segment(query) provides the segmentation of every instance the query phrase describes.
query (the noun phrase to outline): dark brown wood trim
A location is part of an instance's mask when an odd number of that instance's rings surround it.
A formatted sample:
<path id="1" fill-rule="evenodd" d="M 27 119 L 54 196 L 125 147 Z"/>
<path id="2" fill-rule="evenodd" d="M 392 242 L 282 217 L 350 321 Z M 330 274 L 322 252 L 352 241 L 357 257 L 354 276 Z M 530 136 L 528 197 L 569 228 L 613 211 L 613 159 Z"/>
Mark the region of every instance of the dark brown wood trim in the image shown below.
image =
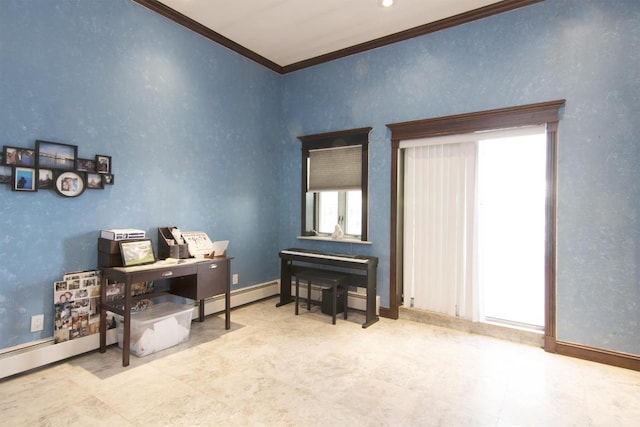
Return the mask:
<path id="1" fill-rule="evenodd" d="M 380 307 L 379 311 L 379 315 L 382 317 L 391 319 L 396 320 L 399 318 L 399 314 L 396 310 L 396 312 L 391 311 L 389 308 L 381 307 Z"/>
<path id="2" fill-rule="evenodd" d="M 564 342 L 556 342 L 556 349 L 555 353 L 566 356 L 573 357 L 596 362 L 633 370 L 640 371 L 640 356 L 631 354 L 606 350 Z"/>
<path id="3" fill-rule="evenodd" d="M 549 121 L 546 126 L 547 132 L 546 192 L 545 215 L 545 323 L 545 330 L 544 347 L 546 351 L 552 352 L 556 352 L 556 258 L 557 236 L 556 232 L 557 226 L 557 158 L 558 142 L 557 137 L 558 125 L 558 121 Z"/>
<path id="4" fill-rule="evenodd" d="M 431 23 L 423 25 L 323 55 L 284 66 L 279 65 L 188 17 L 156 0 L 132 0 L 135 2 L 203 36 L 280 74 L 284 74 L 310 67 L 370 50 L 406 40 L 495 15 L 544 1 L 545 0 L 506 0 Z"/>
<path id="5" fill-rule="evenodd" d="M 532 125 L 546 124 L 548 149 L 547 166 L 547 178 L 548 182 L 546 210 L 547 231 L 545 253 L 545 317 L 545 349 L 552 352 L 556 347 L 556 326 L 555 283 L 557 180 L 557 132 L 560 110 L 565 104 L 565 99 L 546 102 L 442 117 L 386 125 L 391 131 L 391 166 L 390 271 L 390 307 L 384 309 L 393 315 L 399 311 L 399 306 L 402 302 L 402 279 L 401 272 L 403 255 L 402 250 L 402 209 L 403 203 L 402 181 L 399 176 L 402 172 L 400 149 L 400 141 L 405 140 L 437 136 Z"/>
<path id="6" fill-rule="evenodd" d="M 310 150 L 318 149 L 331 148 L 354 145 L 360 145 L 362 149 L 362 187 L 361 238 L 362 242 L 368 240 L 368 204 L 369 200 L 368 193 L 368 166 L 369 168 L 368 156 L 369 134 L 373 127 L 358 128 L 310 135 L 299 136 L 298 138 L 302 144 L 302 155 L 301 162 L 302 166 L 301 183 L 301 235 L 305 235 L 306 231 L 305 228 L 306 216 L 307 160 Z"/>
<path id="7" fill-rule="evenodd" d="M 558 111 L 564 104 L 566 100 L 551 101 L 514 107 L 497 109 L 428 119 L 397 123 L 386 125 L 392 130 L 392 140 L 403 140 L 474 132 L 479 131 L 539 124 L 558 121 Z"/>
<path id="8" fill-rule="evenodd" d="M 157 0 L 132 0 L 135 2 L 203 36 L 208 39 L 217 43 L 243 56 L 280 74 L 283 74 L 283 67 L 233 41 L 175 10 L 169 7 Z"/>
<path id="9" fill-rule="evenodd" d="M 370 41 L 288 65 L 283 67 L 284 74 L 321 64 L 395 43 L 442 30 L 509 11 L 540 2 L 545 0 L 505 0 L 500 2 L 447 18 L 399 32 Z"/>

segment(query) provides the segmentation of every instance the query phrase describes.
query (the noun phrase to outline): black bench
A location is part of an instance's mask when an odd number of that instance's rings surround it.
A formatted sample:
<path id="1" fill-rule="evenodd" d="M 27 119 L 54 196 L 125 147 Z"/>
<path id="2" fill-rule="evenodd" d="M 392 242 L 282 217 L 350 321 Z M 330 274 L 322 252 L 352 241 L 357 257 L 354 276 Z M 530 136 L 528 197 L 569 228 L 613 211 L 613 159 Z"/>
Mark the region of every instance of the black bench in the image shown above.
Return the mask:
<path id="1" fill-rule="evenodd" d="M 348 276 L 337 272 L 325 271 L 302 271 L 295 273 L 296 277 L 295 313 L 299 315 L 299 283 L 301 279 L 307 282 L 307 307 L 310 311 L 311 303 L 311 284 L 314 284 L 325 289 L 332 289 L 332 323 L 336 325 L 337 300 L 338 288 L 343 288 L 344 308 L 344 319 L 347 319 Z"/>

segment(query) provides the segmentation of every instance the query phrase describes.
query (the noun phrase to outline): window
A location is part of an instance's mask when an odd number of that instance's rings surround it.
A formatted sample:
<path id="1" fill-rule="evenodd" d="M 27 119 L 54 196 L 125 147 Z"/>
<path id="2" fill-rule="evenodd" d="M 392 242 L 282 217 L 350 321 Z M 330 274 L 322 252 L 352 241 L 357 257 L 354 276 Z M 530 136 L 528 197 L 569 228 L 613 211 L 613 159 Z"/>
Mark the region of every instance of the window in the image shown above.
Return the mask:
<path id="1" fill-rule="evenodd" d="M 368 134 L 372 128 L 361 128 L 351 130 L 299 137 L 302 143 L 301 208 L 301 236 L 331 236 L 338 223 L 347 238 L 363 240 L 367 240 L 368 160 Z"/>

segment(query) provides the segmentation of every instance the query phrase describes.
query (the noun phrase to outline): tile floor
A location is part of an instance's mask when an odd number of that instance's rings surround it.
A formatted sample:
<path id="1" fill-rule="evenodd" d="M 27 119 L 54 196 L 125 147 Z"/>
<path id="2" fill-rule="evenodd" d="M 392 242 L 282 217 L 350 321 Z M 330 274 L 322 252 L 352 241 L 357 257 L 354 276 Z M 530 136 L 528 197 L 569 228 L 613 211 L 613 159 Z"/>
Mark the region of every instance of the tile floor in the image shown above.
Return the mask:
<path id="1" fill-rule="evenodd" d="M 121 367 L 121 352 L 112 345 L 105 354 L 94 352 L 0 381 L 0 425 L 17 426 L 316 426 L 640 426 L 640 372 L 549 354 L 539 348 L 406 320 L 382 319 L 368 329 L 361 329 L 362 314 L 352 312 L 348 321 L 340 318 L 334 327 L 329 316 L 319 313 L 316 307 L 295 317 L 293 304 L 276 309 L 275 298 L 233 310 L 231 331 L 224 331 L 224 316 L 211 316 L 203 324 L 193 323 L 189 342 L 143 358 L 132 357 L 130 367 Z"/>

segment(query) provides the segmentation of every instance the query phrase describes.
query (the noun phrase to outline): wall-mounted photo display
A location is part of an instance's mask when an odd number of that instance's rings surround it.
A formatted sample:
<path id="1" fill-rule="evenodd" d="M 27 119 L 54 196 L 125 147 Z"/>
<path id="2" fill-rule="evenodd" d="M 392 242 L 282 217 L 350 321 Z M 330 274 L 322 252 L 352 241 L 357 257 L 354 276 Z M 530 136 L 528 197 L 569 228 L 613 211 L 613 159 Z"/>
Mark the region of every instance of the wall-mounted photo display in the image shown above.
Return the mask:
<path id="1" fill-rule="evenodd" d="M 10 166 L 0 165 L 0 184 L 10 184 L 12 179 L 13 173 L 12 167 Z"/>
<path id="2" fill-rule="evenodd" d="M 20 166 L 31 167 L 35 166 L 36 155 L 35 154 L 35 150 L 31 149 L 8 146 L 3 146 L 3 154 L 4 164 L 7 165 Z"/>
<path id="3" fill-rule="evenodd" d="M 0 151 L 0 184 L 10 184 L 13 191 L 34 191 L 50 189 L 65 197 L 75 197 L 80 195 L 87 189 L 104 189 L 104 185 L 113 185 L 114 179 L 112 172 L 112 157 L 105 155 L 97 155 L 93 158 L 78 158 L 78 145 L 41 140 L 35 140 L 35 149 L 4 145 Z"/>
<path id="4" fill-rule="evenodd" d="M 38 155 L 37 160 L 38 167 L 43 168 L 70 170 L 74 169 L 76 166 L 77 150 L 77 145 L 71 145 L 54 142 L 40 140 L 36 140 L 36 147 Z"/>
<path id="5" fill-rule="evenodd" d="M 69 171 L 59 171 L 55 180 L 55 190 L 61 195 L 67 197 L 76 197 L 83 193 L 86 188 L 85 177 L 83 172 Z"/>
<path id="6" fill-rule="evenodd" d="M 38 189 L 54 189 L 53 169 L 38 169 Z"/>
<path id="7" fill-rule="evenodd" d="M 14 174 L 13 189 L 16 191 L 28 191 L 33 192 L 37 191 L 36 180 L 36 169 L 32 168 L 18 167 L 14 167 Z"/>
<path id="8" fill-rule="evenodd" d="M 94 173 L 87 173 L 86 175 L 87 185 L 87 189 L 103 189 L 103 183 L 102 174 Z"/>
<path id="9" fill-rule="evenodd" d="M 111 158 L 110 156 L 102 155 L 96 155 L 96 171 L 99 173 L 111 173 Z"/>
<path id="10" fill-rule="evenodd" d="M 91 172 L 96 172 L 96 163 L 94 159 L 82 159 L 78 158 L 76 164 L 76 170 L 80 171 Z"/>
<path id="11" fill-rule="evenodd" d="M 114 178 L 113 174 L 101 174 L 102 176 L 103 186 L 106 185 L 113 185 L 114 183 Z"/>

